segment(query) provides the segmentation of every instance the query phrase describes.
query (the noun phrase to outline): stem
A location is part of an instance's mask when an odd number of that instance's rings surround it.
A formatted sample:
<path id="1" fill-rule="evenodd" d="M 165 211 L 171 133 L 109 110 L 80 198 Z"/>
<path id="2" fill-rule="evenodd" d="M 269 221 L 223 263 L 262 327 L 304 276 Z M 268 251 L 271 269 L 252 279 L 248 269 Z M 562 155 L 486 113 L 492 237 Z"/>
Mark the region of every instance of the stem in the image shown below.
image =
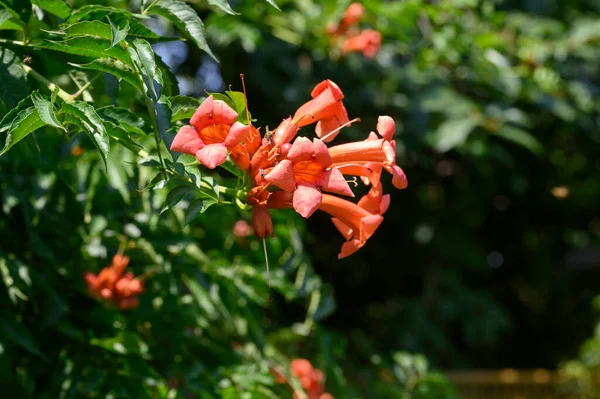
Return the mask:
<path id="1" fill-rule="evenodd" d="M 148 14 L 146 13 L 160 0 L 153 0 L 151 4 L 142 11 L 142 14 L 144 15 Z"/>
<path id="2" fill-rule="evenodd" d="M 66 102 L 70 102 L 74 101 L 74 97 L 69 94 L 37 72 L 27 65 L 22 65 L 27 74 L 31 76 L 39 82 L 46 86 L 52 93 L 58 87 L 58 95 L 62 100 Z"/>
<path id="3" fill-rule="evenodd" d="M 263 246 L 265 259 L 267 275 L 268 285 L 268 289 L 269 297 L 268 301 L 271 302 L 272 300 L 270 295 L 271 287 L 271 283 L 269 266 L 267 249 L 266 244 L 266 238 L 264 237 L 262 238 L 263 242 Z"/>
<path id="4" fill-rule="evenodd" d="M 22 41 L 17 41 L 5 39 L 1 39 L 0 37 L 0 43 L 12 44 L 15 45 L 22 46 L 26 46 L 26 43 Z"/>
<path id="5" fill-rule="evenodd" d="M 79 86 L 76 80 L 74 80 L 77 85 L 78 85 L 79 89 L 78 91 L 71 96 L 74 100 L 75 99 L 80 95 L 96 80 L 104 73 L 99 71 L 96 75 L 82 86 L 79 87 Z"/>

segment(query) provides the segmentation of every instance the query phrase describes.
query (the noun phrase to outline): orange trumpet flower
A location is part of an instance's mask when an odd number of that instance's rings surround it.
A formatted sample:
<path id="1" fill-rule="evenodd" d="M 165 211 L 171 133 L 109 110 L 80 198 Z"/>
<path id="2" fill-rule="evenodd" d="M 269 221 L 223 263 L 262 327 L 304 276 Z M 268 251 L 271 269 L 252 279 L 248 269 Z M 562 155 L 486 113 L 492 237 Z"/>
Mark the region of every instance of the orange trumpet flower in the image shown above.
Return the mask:
<path id="1" fill-rule="evenodd" d="M 264 180 L 288 192 L 293 192 L 293 207 L 303 217 L 308 218 L 318 207 L 321 201 L 321 189 L 326 191 L 343 195 L 354 196 L 342 173 L 335 169 L 329 168 L 332 163 L 332 159 L 325 144 L 320 140 L 316 139 L 312 142 L 304 137 L 298 137 L 287 153 L 287 158 L 280 162 L 265 175 Z"/>
<path id="2" fill-rule="evenodd" d="M 233 150 L 245 139 L 249 138 L 250 127 L 234 121 L 238 118 L 238 114 L 222 100 L 214 100 L 212 94 L 198 108 L 190 120 L 190 125 L 183 126 L 176 135 L 171 146 L 171 150 L 196 156 L 200 163 L 211 169 L 225 162 L 228 152 Z"/>
<path id="3" fill-rule="evenodd" d="M 333 222 L 347 240 L 342 246 L 341 251 L 338 256 L 339 259 L 349 256 L 361 248 L 374 233 L 383 220 L 381 215 L 371 213 L 362 207 L 351 202 L 328 194 L 323 194 L 321 203 L 319 209 L 333 216 Z"/>
<path id="4" fill-rule="evenodd" d="M 342 101 L 344 96 L 340 88 L 332 80 L 326 80 L 316 85 L 311 94 L 312 100 L 304 104 L 298 109 L 289 123 L 301 127 L 317 122 L 315 130 L 318 137 L 324 137 L 339 127 L 349 122 L 348 115 Z M 337 133 L 328 136 L 324 141 L 328 142 L 334 139 Z"/>

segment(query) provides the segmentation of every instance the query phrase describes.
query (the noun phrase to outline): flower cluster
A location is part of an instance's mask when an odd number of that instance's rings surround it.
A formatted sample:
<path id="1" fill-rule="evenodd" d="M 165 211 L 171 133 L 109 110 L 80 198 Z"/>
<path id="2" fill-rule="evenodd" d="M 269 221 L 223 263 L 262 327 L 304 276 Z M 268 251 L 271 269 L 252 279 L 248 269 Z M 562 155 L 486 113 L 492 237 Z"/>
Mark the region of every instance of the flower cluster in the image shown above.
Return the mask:
<path id="1" fill-rule="evenodd" d="M 139 303 L 138 296 L 145 290 L 142 282 L 131 273 L 123 273 L 130 262 L 128 257 L 117 254 L 113 258 L 111 264 L 100 271 L 98 275 L 88 272 L 84 276 L 84 277 L 91 295 L 97 298 L 114 303 L 119 309 L 129 309 L 137 307 Z"/>
<path id="2" fill-rule="evenodd" d="M 372 29 L 368 29 L 360 30 L 357 26 L 364 14 L 364 8 L 361 3 L 356 2 L 351 4 L 345 11 L 338 24 L 332 23 L 327 26 L 326 31 L 330 36 L 333 42 L 338 45 L 342 54 L 353 52 L 361 52 L 367 57 L 372 58 L 377 54 L 381 47 L 382 36 L 380 32 Z"/>
<path id="3" fill-rule="evenodd" d="M 319 369 L 314 368 L 308 359 L 295 359 L 291 361 L 290 366 L 291 373 L 298 379 L 302 387 L 306 392 L 308 399 L 334 399 L 331 394 L 324 392 L 325 388 L 325 374 Z M 276 382 L 280 384 L 288 383 L 286 377 L 281 373 L 275 370 L 271 370 Z M 296 399 L 302 398 L 299 392 L 293 392 L 293 398 Z"/>
<path id="4" fill-rule="evenodd" d="M 263 238 L 274 235 L 269 209 L 292 208 L 306 219 L 319 209 L 331 215 L 333 222 L 345 239 L 339 258 L 346 257 L 361 248 L 383 221 L 382 215 L 389 206 L 390 196 L 383 194 L 380 179 L 383 169 L 391 173 L 394 186 L 401 189 L 407 186 L 406 175 L 395 162 L 396 153 L 394 140 L 395 122 L 390 116 L 379 116 L 376 133 L 372 132 L 364 141 L 328 146 L 343 128 L 351 123 L 343 103 L 344 96 L 340 88 L 329 79 L 317 84 L 311 94 L 312 99 L 304 104 L 273 131 L 267 131 L 262 140 L 256 127 L 235 122 L 238 114 L 227 104 L 210 96 L 203 102 L 187 125 L 181 128 L 175 137 L 171 149 L 177 151 L 195 155 L 200 163 L 211 168 L 223 163 L 229 156 L 245 174 L 247 196 L 245 203 L 253 208 L 252 223 L 256 235 Z M 344 175 L 358 177 L 372 189 L 356 204 L 335 195 L 355 197 Z M 300 128 L 314 123 L 317 137 L 312 140 L 302 136 L 296 137 Z"/>

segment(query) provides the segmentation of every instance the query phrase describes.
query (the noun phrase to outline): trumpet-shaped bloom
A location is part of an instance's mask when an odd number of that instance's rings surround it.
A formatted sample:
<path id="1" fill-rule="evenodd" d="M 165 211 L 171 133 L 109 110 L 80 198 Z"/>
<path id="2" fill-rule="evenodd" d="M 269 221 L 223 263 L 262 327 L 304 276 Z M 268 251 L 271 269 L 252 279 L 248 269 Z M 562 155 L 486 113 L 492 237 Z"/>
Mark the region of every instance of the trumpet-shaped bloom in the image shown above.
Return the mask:
<path id="1" fill-rule="evenodd" d="M 243 140 L 248 138 L 250 127 L 235 121 L 239 115 L 222 100 L 215 100 L 211 94 L 198 108 L 190 120 L 190 125 L 183 126 L 176 135 L 171 146 L 171 150 L 197 156 L 200 163 L 211 169 L 225 162 L 228 153 L 236 148 Z"/>
<path id="2" fill-rule="evenodd" d="M 358 23 L 362 17 L 364 13 L 364 8 L 362 4 L 358 2 L 353 2 L 355 3 L 351 3 L 345 11 L 340 21 L 340 27 L 343 27 L 345 31 L 345 29 Z"/>
<path id="3" fill-rule="evenodd" d="M 380 214 L 373 214 L 360 206 L 346 200 L 324 193 L 319 209 L 333 216 L 333 222 L 347 240 L 342 246 L 341 252 L 338 256 L 339 259 L 349 256 L 361 248 L 374 233 L 384 219 Z"/>
<path id="4" fill-rule="evenodd" d="M 393 140 L 393 136 L 395 132 L 395 122 L 390 116 L 380 116 L 378 120 L 377 129 L 382 138 L 379 138 L 376 133 L 371 132 L 367 140 L 334 146 L 329 149 L 334 164 L 333 166 L 345 174 L 360 176 L 366 184 L 379 185 L 380 177 L 382 169 L 386 169 L 392 176 L 392 184 L 399 189 L 407 188 L 407 179 L 405 174 L 401 168 L 395 163 L 395 158 L 396 146 Z"/>
<path id="5" fill-rule="evenodd" d="M 330 192 L 345 195 L 354 196 L 342 173 L 335 169 L 328 168 L 333 163 L 327 148 L 321 140 L 316 139 L 312 142 L 304 137 L 298 137 L 287 153 L 287 158 L 278 163 L 263 179 L 287 192 L 293 192 L 293 207 L 303 217 L 308 218 L 318 207 L 321 201 L 321 189 Z"/>
<path id="6" fill-rule="evenodd" d="M 333 36 L 337 35 L 341 35 L 345 34 L 348 30 L 350 28 L 358 23 L 362 17 L 364 13 L 364 7 L 359 2 L 354 2 L 348 6 L 340 20 L 339 24 L 332 24 L 328 25 L 326 29 L 327 33 Z"/>
<path id="7" fill-rule="evenodd" d="M 253 207 L 252 216 L 252 222 L 255 234 L 259 237 L 264 238 L 268 235 L 273 236 L 273 226 L 271 217 L 266 206 L 262 205 L 257 205 Z"/>
<path id="8" fill-rule="evenodd" d="M 343 54 L 351 52 L 362 52 L 366 57 L 373 58 L 379 51 L 381 47 L 382 37 L 381 33 L 377 31 L 369 29 L 365 29 L 358 34 L 347 38 L 343 42 L 341 50 Z"/>
<path id="9" fill-rule="evenodd" d="M 104 268 L 97 276 L 92 273 L 86 273 L 84 277 L 87 283 L 90 294 L 95 297 L 111 301 L 118 307 L 122 309 L 136 308 L 139 302 L 137 296 L 145 290 L 140 280 L 136 279 L 132 273 L 123 274 L 129 262 L 129 258 L 118 254 L 113 257 L 112 264 Z"/>
<path id="10" fill-rule="evenodd" d="M 324 137 L 339 127 L 349 122 L 348 115 L 342 101 L 344 96 L 340 88 L 332 80 L 326 80 L 316 85 L 311 94 L 312 100 L 306 103 L 299 108 L 290 122 L 291 126 L 297 124 L 299 128 L 317 121 L 315 130 L 319 138 Z M 332 134 L 327 137 L 326 142 L 333 140 L 337 134 Z"/>

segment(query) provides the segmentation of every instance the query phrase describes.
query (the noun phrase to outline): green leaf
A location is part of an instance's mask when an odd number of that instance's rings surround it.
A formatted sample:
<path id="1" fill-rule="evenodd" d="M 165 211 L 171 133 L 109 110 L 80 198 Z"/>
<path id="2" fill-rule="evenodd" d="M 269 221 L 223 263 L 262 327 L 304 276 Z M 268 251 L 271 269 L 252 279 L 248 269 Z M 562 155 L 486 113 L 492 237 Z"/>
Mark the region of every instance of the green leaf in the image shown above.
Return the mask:
<path id="1" fill-rule="evenodd" d="M 0 30 L 23 30 L 23 26 L 21 22 L 18 23 L 12 20 L 13 17 L 15 17 L 9 10 L 5 9 L 0 9 Z"/>
<path id="2" fill-rule="evenodd" d="M 495 134 L 505 139 L 511 141 L 524 147 L 536 155 L 540 155 L 543 151 L 543 147 L 541 143 L 532 135 L 526 131 L 522 129 L 509 125 L 504 124 Z"/>
<path id="3" fill-rule="evenodd" d="M 85 37 L 81 36 L 59 41 L 50 40 L 46 39 L 40 42 L 32 43 L 32 47 L 51 50 L 79 56 L 95 58 L 110 58 L 118 60 L 127 65 L 131 65 L 131 60 L 126 50 L 119 46 L 110 47 L 110 36 L 107 40 L 100 37 Z"/>
<path id="4" fill-rule="evenodd" d="M 171 105 L 172 111 L 171 122 L 173 122 L 184 119 L 190 119 L 200 104 L 202 100 L 186 96 L 174 96 L 169 98 Z"/>
<path id="5" fill-rule="evenodd" d="M 191 221 L 204 212 L 212 205 L 216 203 L 216 201 L 212 199 L 197 199 L 192 201 L 186 211 L 185 222 L 188 225 Z"/>
<path id="6" fill-rule="evenodd" d="M 233 104 L 233 109 L 239 114 L 238 120 L 242 123 L 248 125 L 251 121 L 251 117 L 250 113 L 246 114 L 247 107 L 246 100 L 245 96 L 243 92 L 230 91 L 226 91 L 226 94 L 230 97 Z"/>
<path id="7" fill-rule="evenodd" d="M 133 152 L 137 154 L 142 147 L 137 143 L 132 140 L 129 136 L 126 130 L 122 127 L 112 122 L 113 121 L 104 120 L 104 125 L 109 136 L 114 140 L 118 142 Z"/>
<path id="8" fill-rule="evenodd" d="M 72 23 L 85 20 L 102 20 L 107 14 L 114 18 L 116 15 L 120 15 L 130 20 L 134 18 L 147 18 L 146 16 L 139 14 L 135 14 L 123 8 L 119 8 L 108 6 L 95 4 L 83 6 L 73 11 L 72 13 L 66 21 L 68 23 Z"/>
<path id="9" fill-rule="evenodd" d="M 58 120 L 54 111 L 53 102 L 50 101 L 44 98 L 38 91 L 32 93 L 31 97 L 34 104 L 37 110 L 42 121 L 46 124 L 66 131 L 66 129 Z"/>
<path id="10" fill-rule="evenodd" d="M 0 6 L 4 6 L 13 16 L 17 18 L 25 24 L 29 21 L 32 13 L 32 3 L 28 0 L 0 0 Z"/>
<path id="11" fill-rule="evenodd" d="M 161 15 L 170 21 L 200 48 L 216 60 L 216 58 L 210 49 L 206 40 L 204 26 L 201 20 L 193 9 L 184 2 L 176 0 L 159 0 L 150 11 L 154 14 Z"/>
<path id="12" fill-rule="evenodd" d="M 146 95 L 155 103 L 158 101 L 162 93 L 163 83 L 162 74 L 156 63 L 153 51 L 149 43 L 141 39 L 137 39 L 127 48 L 134 65 L 141 76 L 144 86 Z"/>
<path id="13" fill-rule="evenodd" d="M 7 152 L 10 148 L 35 130 L 45 125 L 35 107 L 30 107 L 19 112 L 11 124 L 5 141 L 5 145 L 2 151 L 0 151 L 0 156 Z"/>
<path id="14" fill-rule="evenodd" d="M 142 129 L 145 123 L 143 119 L 126 108 L 116 107 L 111 105 L 96 109 L 97 113 L 105 120 L 109 120 L 120 125 L 129 132 L 144 135 L 145 133 Z"/>
<path id="15" fill-rule="evenodd" d="M 102 120 L 92 105 L 81 101 L 69 102 L 71 103 L 63 102 L 61 110 L 65 116 L 65 122 L 73 124 L 79 127 L 89 137 L 100 152 L 106 168 L 106 162 L 110 149 L 110 145 L 109 138 Z"/>
<path id="16" fill-rule="evenodd" d="M 471 132 L 480 123 L 480 119 L 477 117 L 470 118 L 466 117 L 461 119 L 454 119 L 448 120 L 441 124 L 436 131 L 432 139 L 434 149 L 438 152 L 442 153 L 450 150 L 464 143 Z"/>
<path id="17" fill-rule="evenodd" d="M 143 166 L 162 166 L 158 157 L 153 155 L 148 156 L 137 161 L 137 164 Z"/>
<path id="18" fill-rule="evenodd" d="M 147 186 L 143 189 L 137 191 L 141 191 L 161 189 L 165 187 L 168 182 L 168 180 L 164 179 L 164 175 L 161 171 L 153 177 Z"/>
<path id="19" fill-rule="evenodd" d="M 232 9 L 227 0 L 208 0 L 208 4 L 218 7 L 218 8 L 227 13 L 233 15 L 239 15 L 239 13 L 237 13 Z"/>
<path id="20" fill-rule="evenodd" d="M 201 188 L 201 193 L 208 198 L 214 199 L 214 200 L 218 202 L 219 200 L 220 195 L 219 190 L 219 186 L 215 179 L 211 176 L 207 176 L 207 177 L 202 178 L 202 181 L 209 185 L 211 189 L 205 188 Z"/>
<path id="21" fill-rule="evenodd" d="M 71 9 L 67 3 L 63 0 L 34 0 L 34 3 L 43 10 L 49 13 L 57 16 L 63 19 L 67 18 L 71 13 Z"/>
<path id="22" fill-rule="evenodd" d="M 91 70 L 95 70 L 109 73 L 114 76 L 119 80 L 123 80 L 141 91 L 143 89 L 138 80 L 133 69 L 121 61 L 109 58 L 99 58 L 87 64 L 80 64 L 70 63 L 68 64 L 78 68 Z"/>
<path id="23" fill-rule="evenodd" d="M 281 11 L 281 10 L 277 4 L 276 4 L 274 0 L 266 0 L 267 2 L 278 10 Z"/>
<path id="24" fill-rule="evenodd" d="M 25 110 L 33 105 L 32 101 L 30 96 L 28 96 L 22 100 L 4 116 L 0 122 L 0 133 L 2 133 L 9 130 L 12 124 L 12 123 L 20 112 Z"/>
<path id="25" fill-rule="evenodd" d="M 130 29 L 129 22 L 126 20 L 122 28 L 121 28 L 116 25 L 109 19 L 109 23 L 111 28 L 111 33 L 112 37 L 111 42 L 111 48 L 118 44 L 122 41 L 126 39 L 129 29 Z"/>
<path id="26" fill-rule="evenodd" d="M 181 185 L 183 186 L 178 186 L 171 190 L 167 195 L 163 208 L 160 213 L 161 214 L 170 209 L 182 200 L 193 191 L 189 186 L 185 186 Z"/>
<path id="27" fill-rule="evenodd" d="M 11 109 L 15 107 L 23 98 L 27 97 L 28 92 L 27 85 L 27 75 L 23 66 L 22 61 L 18 58 L 14 52 L 7 48 L 0 47 L 0 81 L 2 82 L 0 85 L 0 97 L 7 107 Z"/>
<path id="28" fill-rule="evenodd" d="M 8 338 L 29 352 L 47 361 L 47 358 L 43 355 L 35 344 L 35 342 L 29 330 L 28 330 L 21 324 L 11 320 L 5 319 L 0 319 L 0 326 Z"/>

